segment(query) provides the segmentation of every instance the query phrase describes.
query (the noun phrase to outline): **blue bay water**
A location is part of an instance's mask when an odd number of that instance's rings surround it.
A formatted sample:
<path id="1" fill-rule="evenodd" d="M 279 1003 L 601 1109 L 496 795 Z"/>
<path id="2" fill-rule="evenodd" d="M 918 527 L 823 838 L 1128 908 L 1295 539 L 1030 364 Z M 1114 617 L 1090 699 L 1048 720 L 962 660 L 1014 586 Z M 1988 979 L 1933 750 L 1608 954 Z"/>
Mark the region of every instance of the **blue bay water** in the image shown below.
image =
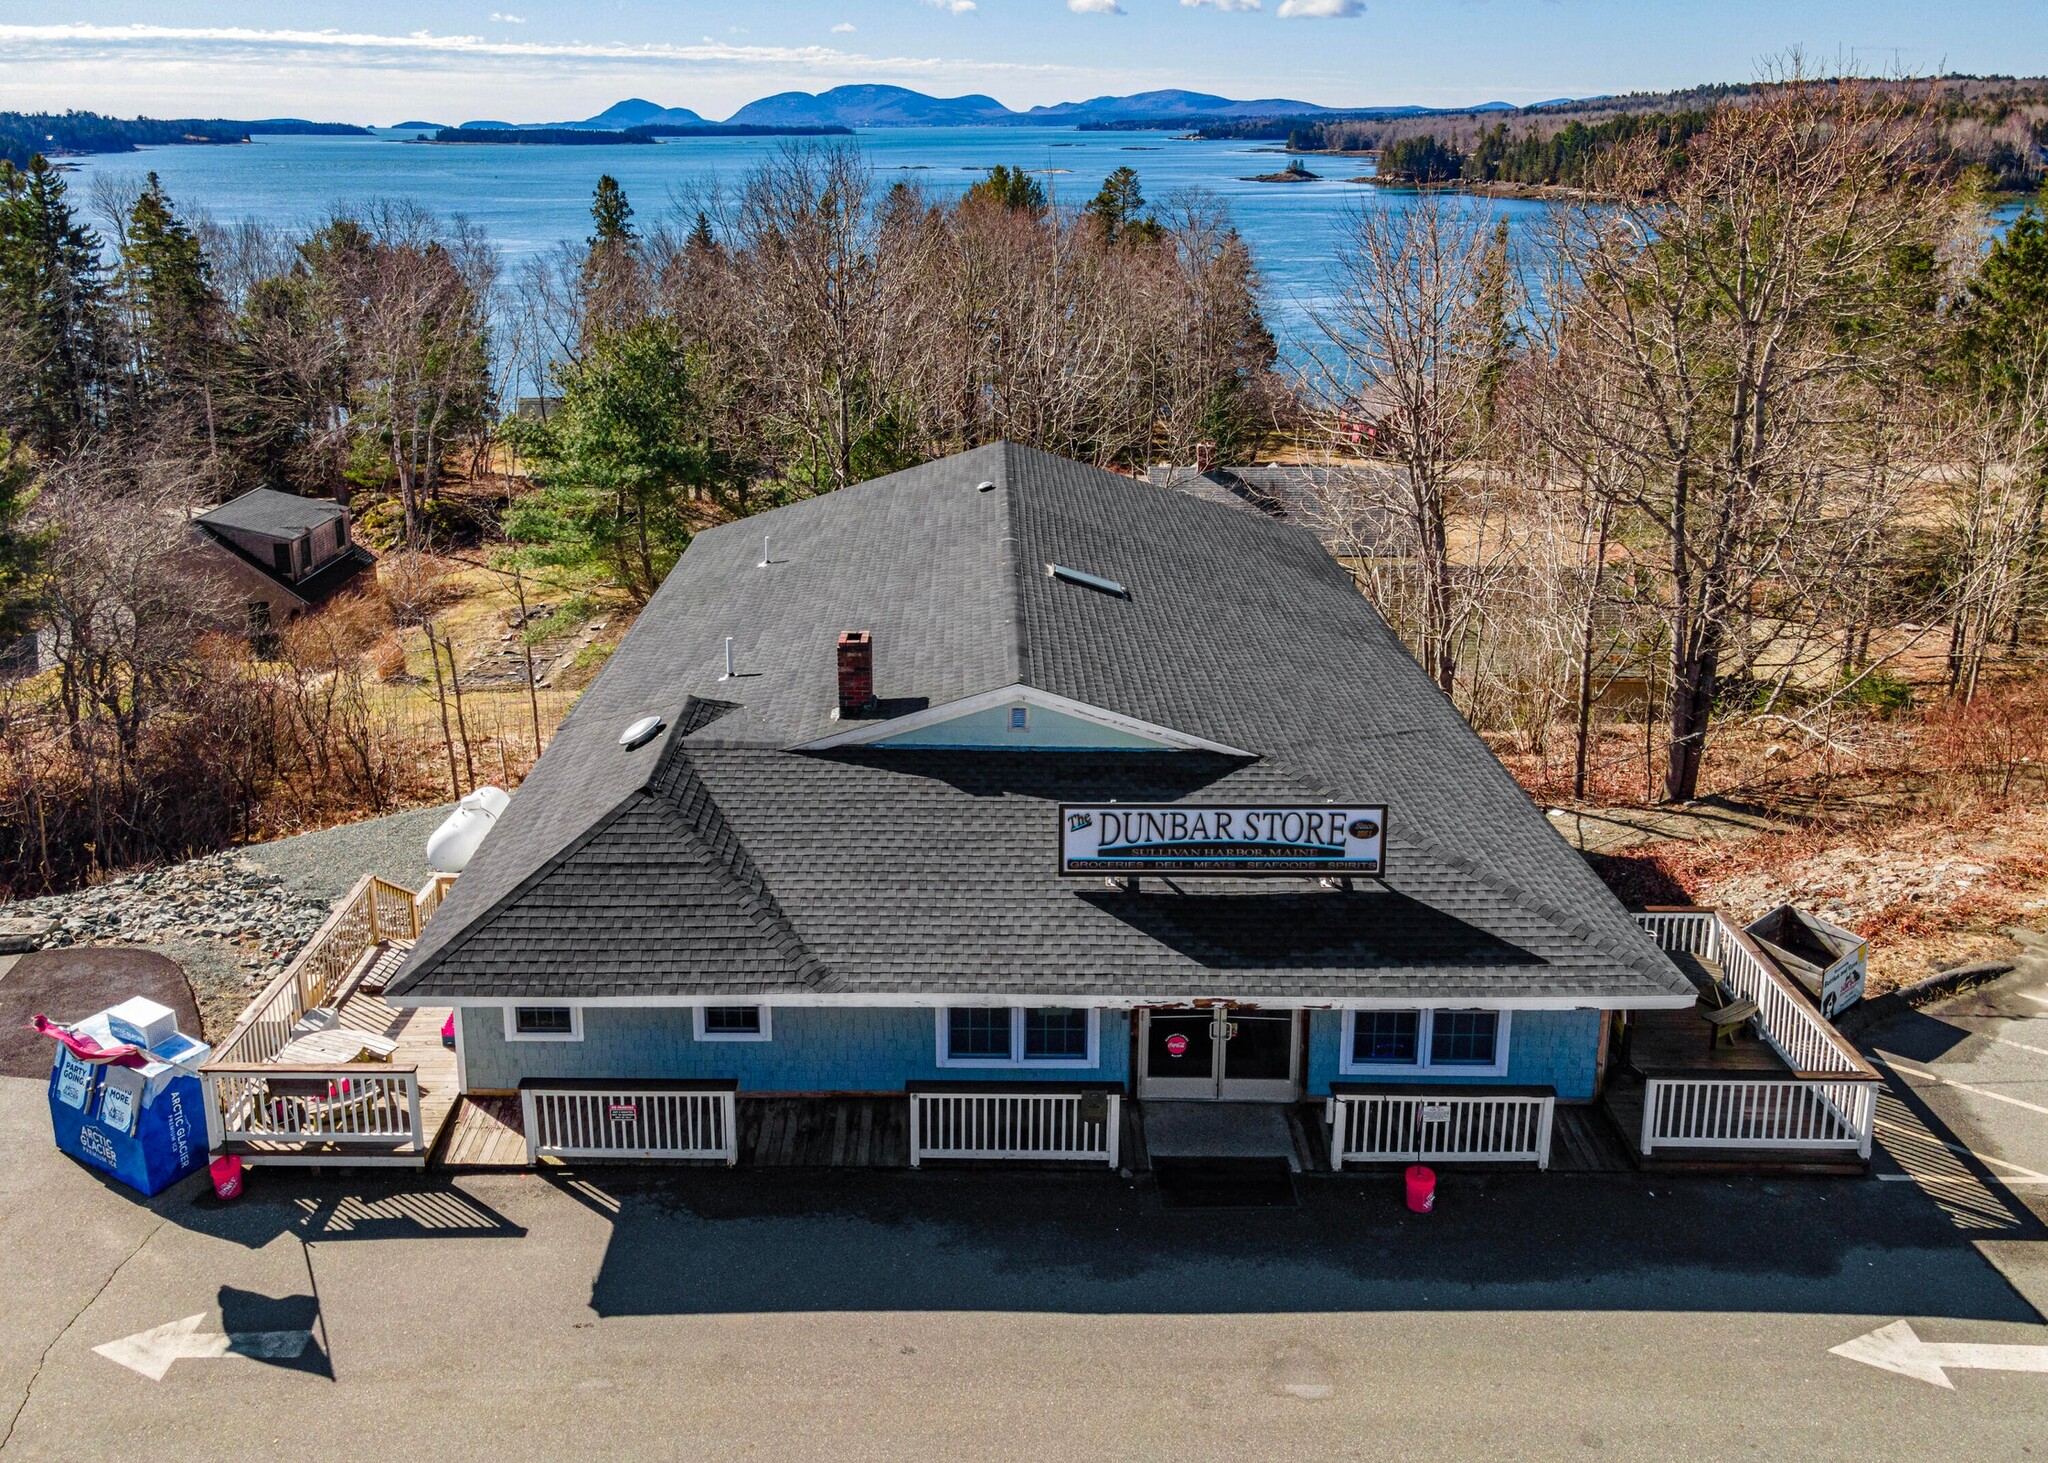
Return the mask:
<path id="1" fill-rule="evenodd" d="M 412 199 L 442 214 L 467 216 L 485 230 L 510 266 L 589 233 L 589 200 L 599 174 L 610 173 L 624 186 L 643 226 L 713 182 L 730 187 L 784 143 L 774 138 L 685 138 L 650 145 L 560 146 L 421 145 L 389 132 L 366 138 L 259 137 L 247 145 L 162 147 L 74 160 L 74 200 L 84 204 L 92 174 L 139 175 L 154 169 L 180 211 L 204 212 L 224 223 L 247 219 L 305 229 L 331 211 L 382 199 Z M 1274 144 L 1176 140 L 1163 134 L 1086 132 L 1063 128 L 874 129 L 856 134 L 880 186 L 906 179 L 939 196 L 957 196 L 996 163 L 1037 171 L 1059 202 L 1079 206 L 1118 165 L 1136 169 L 1148 200 L 1159 203 L 1181 188 L 1201 188 L 1223 200 L 1261 270 L 1267 318 L 1284 346 L 1298 346 L 1311 328 L 1306 314 L 1327 291 L 1331 252 L 1351 209 L 1412 207 L 1412 197 L 1348 181 L 1369 170 L 1361 158 L 1309 158 L 1322 182 L 1273 184 L 1247 180 L 1286 166 Z M 1475 205 L 1515 223 L 1542 214 L 1542 203 L 1480 200 Z"/>

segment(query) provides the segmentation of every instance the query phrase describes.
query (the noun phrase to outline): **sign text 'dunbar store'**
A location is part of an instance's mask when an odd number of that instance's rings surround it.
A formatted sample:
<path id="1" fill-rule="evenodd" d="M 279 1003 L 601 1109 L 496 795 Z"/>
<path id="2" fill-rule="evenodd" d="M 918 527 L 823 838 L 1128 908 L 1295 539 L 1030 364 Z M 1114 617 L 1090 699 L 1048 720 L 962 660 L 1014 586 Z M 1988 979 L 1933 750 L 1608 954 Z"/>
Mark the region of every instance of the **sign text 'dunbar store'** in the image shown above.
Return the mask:
<path id="1" fill-rule="evenodd" d="M 1067 874 L 1213 874 L 1378 875 L 1383 873 L 1386 808 L 1378 805 L 1196 806 L 1173 804 L 1061 804 L 1061 872 Z"/>

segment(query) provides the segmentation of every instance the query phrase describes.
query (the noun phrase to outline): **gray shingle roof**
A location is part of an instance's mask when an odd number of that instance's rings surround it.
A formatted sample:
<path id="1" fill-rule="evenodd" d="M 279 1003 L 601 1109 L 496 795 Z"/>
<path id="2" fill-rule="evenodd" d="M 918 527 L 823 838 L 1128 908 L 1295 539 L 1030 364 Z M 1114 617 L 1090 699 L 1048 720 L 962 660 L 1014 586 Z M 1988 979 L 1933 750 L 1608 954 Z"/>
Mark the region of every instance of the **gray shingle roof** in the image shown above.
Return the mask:
<path id="1" fill-rule="evenodd" d="M 1691 989 L 1508 776 L 1306 529 L 1001 443 L 706 532 L 698 537 L 561 730 L 428 927 L 392 989 L 410 997 L 985 994 L 1120 997 L 1535 999 L 1607 1004 L 1691 1000 Z M 1354 801 L 1389 804 L 1387 879 L 1346 893 L 1290 881 L 1149 881 L 1138 895 L 1056 875 L 1057 801 Z M 834 639 L 846 628 L 874 632 L 876 693 L 894 710 L 937 704 L 1019 683 L 1259 754 L 1253 762 L 1193 752 L 792 751 L 835 730 Z M 1045 577 L 1049 561 L 1122 580 L 1127 600 Z M 652 711 L 670 728 L 641 749 L 618 747 L 620 729 Z M 726 635 L 740 674 L 721 680 Z"/>
<path id="2" fill-rule="evenodd" d="M 258 487 L 196 518 L 198 523 L 287 539 L 294 538 L 343 515 L 347 510 L 331 500 L 314 499 Z"/>

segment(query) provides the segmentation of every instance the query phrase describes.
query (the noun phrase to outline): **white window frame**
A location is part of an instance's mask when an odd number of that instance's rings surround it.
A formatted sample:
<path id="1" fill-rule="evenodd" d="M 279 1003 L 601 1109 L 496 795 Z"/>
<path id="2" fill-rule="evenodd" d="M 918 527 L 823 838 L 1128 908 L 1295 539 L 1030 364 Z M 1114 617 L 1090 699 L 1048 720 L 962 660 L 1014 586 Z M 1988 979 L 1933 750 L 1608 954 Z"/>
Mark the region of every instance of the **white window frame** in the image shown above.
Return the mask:
<path id="1" fill-rule="evenodd" d="M 1473 1007 L 1400 1007 L 1401 1011 L 1414 1011 L 1418 1016 L 1417 1059 L 1407 1063 L 1353 1061 L 1358 1010 L 1347 1010 L 1342 1027 L 1339 1072 L 1341 1076 L 1400 1076 L 1427 1073 L 1476 1077 L 1495 1077 L 1505 1075 L 1509 1064 L 1512 1011 Z M 1497 1018 L 1495 1056 L 1491 1064 L 1433 1063 L 1431 1057 L 1434 1017 L 1439 1012 L 1486 1010 Z"/>
<path id="2" fill-rule="evenodd" d="M 582 1007 L 568 1002 L 533 1000 L 510 1003 L 503 1007 L 504 1038 L 508 1042 L 580 1042 L 585 1038 Z M 570 1030 L 566 1033 L 519 1032 L 517 1028 L 517 1010 L 522 1009 L 566 1009 L 570 1014 Z"/>
<path id="3" fill-rule="evenodd" d="M 693 1006 L 693 1028 L 695 1040 L 702 1042 L 766 1042 L 772 1040 L 772 1007 L 755 1002 L 734 1001 L 730 1002 L 710 1002 Z M 707 1010 L 713 1007 L 721 1009 L 750 1008 L 759 1011 L 760 1025 L 758 1032 L 712 1032 L 707 1030 Z"/>
<path id="4" fill-rule="evenodd" d="M 1056 1007 L 1055 1006 L 1011 1007 L 1011 1055 L 1007 1057 L 952 1057 L 948 1050 L 950 1012 L 954 1009 L 971 1009 L 966 1006 L 957 1007 L 943 1006 L 934 1008 L 937 1065 L 942 1068 L 962 1068 L 1048 1070 L 1097 1068 L 1100 1064 L 1100 1009 L 1088 1007 Z M 1085 1058 L 1028 1058 L 1024 1056 L 1025 1017 L 1028 1010 L 1057 1009 L 1082 1010 L 1087 1018 L 1087 1049 Z"/>

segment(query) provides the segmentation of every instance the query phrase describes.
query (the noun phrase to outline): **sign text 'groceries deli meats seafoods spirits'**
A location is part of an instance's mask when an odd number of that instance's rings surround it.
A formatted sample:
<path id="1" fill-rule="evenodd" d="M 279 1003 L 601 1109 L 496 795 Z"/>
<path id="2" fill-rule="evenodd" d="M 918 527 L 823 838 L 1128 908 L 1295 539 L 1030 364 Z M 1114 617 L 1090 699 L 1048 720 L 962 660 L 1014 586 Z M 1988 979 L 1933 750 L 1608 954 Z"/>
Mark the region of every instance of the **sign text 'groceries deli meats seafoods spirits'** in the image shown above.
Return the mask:
<path id="1" fill-rule="evenodd" d="M 1146 874 L 1347 876 L 1382 874 L 1386 807 L 1373 805 L 1207 806 L 1144 804 L 1060 805 L 1061 874 L 1123 876 Z"/>

